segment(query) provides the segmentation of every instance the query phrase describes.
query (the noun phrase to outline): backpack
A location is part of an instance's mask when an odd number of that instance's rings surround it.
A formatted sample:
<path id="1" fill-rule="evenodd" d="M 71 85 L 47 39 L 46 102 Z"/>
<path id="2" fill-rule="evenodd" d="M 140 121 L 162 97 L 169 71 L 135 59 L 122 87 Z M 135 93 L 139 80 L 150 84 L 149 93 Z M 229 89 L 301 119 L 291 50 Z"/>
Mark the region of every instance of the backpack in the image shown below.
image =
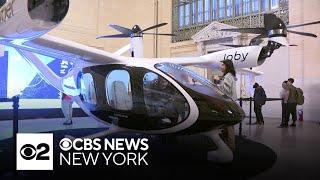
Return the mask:
<path id="1" fill-rule="evenodd" d="M 263 94 L 262 95 L 262 105 L 265 105 L 266 103 L 267 97 L 265 92 L 263 88 L 261 86 Z"/>
<path id="2" fill-rule="evenodd" d="M 300 88 L 296 88 L 296 101 L 298 105 L 303 105 L 304 103 L 304 97 L 303 90 Z"/>

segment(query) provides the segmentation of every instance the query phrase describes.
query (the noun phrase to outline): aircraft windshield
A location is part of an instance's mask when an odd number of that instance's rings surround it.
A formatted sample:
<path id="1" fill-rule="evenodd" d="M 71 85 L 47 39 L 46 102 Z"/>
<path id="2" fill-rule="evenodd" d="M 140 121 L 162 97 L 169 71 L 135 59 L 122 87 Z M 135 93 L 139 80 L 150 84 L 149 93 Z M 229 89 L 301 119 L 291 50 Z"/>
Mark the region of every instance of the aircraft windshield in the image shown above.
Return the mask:
<path id="1" fill-rule="evenodd" d="M 218 94 L 223 96 L 223 94 L 217 87 L 217 86 L 207 79 L 203 77 L 191 70 L 185 67 L 176 64 L 170 63 L 159 63 L 155 65 L 156 68 L 170 76 L 177 81 L 183 85 L 195 91 L 203 93 L 211 96 L 215 96 L 218 92 Z"/>

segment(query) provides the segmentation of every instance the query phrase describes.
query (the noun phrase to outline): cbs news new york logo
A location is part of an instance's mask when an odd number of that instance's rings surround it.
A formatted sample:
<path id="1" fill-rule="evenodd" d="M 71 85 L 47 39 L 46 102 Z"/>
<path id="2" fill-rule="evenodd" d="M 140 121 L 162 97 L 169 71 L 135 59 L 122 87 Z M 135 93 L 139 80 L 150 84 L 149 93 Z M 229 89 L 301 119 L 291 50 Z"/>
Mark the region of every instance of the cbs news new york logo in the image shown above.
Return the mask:
<path id="1" fill-rule="evenodd" d="M 53 170 L 53 134 L 45 133 L 38 133 L 34 134 L 30 133 L 31 134 L 18 133 L 17 136 L 17 150 L 16 154 L 17 160 L 17 170 Z"/>
<path id="2" fill-rule="evenodd" d="M 53 133 L 17 133 L 17 150 L 16 154 L 17 162 L 17 170 L 53 170 Z M 68 138 L 63 138 L 59 144 L 60 149 L 65 152 L 69 151 L 73 148 L 78 151 L 97 150 L 101 149 L 102 147 L 99 143 L 101 139 L 90 140 L 92 139 L 77 139 L 73 141 Z M 115 165 L 124 165 L 127 161 L 128 166 L 132 160 L 135 165 L 139 165 L 143 164 L 148 165 L 147 161 L 145 159 L 148 153 L 140 154 L 140 152 L 136 153 L 136 154 L 132 152 L 127 154 L 119 152 L 114 154 L 111 152 L 109 155 L 102 153 L 107 165 L 109 164 L 109 160 L 112 155 L 113 157 L 112 159 Z M 138 150 L 140 142 L 141 144 L 140 150 L 146 151 L 149 147 L 147 143 L 145 143 L 149 140 L 145 139 L 139 140 L 135 142 L 133 139 L 129 140 L 120 138 L 118 145 L 116 140 L 108 141 L 105 149 L 109 148 L 115 150 L 121 151 L 125 149 L 124 145 L 127 145 L 129 150 Z M 88 164 L 90 158 L 94 155 L 90 153 L 86 160 L 84 156 L 84 161 Z M 76 142 L 83 142 L 83 147 L 76 147 Z M 118 156 L 121 156 L 123 160 L 122 163 L 116 162 Z M 65 158 L 63 159 L 70 165 L 71 160 L 69 154 L 69 159 Z M 96 159 L 102 154 L 96 153 Z M 94 160 L 93 164 L 97 164 Z"/>

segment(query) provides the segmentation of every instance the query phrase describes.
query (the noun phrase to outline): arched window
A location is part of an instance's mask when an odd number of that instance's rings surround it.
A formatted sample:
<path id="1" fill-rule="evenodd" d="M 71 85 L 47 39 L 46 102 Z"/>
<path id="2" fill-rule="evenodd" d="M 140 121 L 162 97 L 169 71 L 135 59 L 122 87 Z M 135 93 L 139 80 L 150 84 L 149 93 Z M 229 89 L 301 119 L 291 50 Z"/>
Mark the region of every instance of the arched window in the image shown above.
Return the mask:
<path id="1" fill-rule="evenodd" d="M 219 18 L 224 18 L 225 16 L 226 5 L 225 2 L 226 4 L 225 0 L 219 0 Z"/>
<path id="2" fill-rule="evenodd" d="M 255 13 L 259 12 L 259 0 L 252 0 L 252 13 Z"/>
<path id="3" fill-rule="evenodd" d="M 250 8 L 251 10 L 250 5 L 251 1 L 249 0 L 243 0 L 243 14 L 246 15 L 250 14 Z"/>
<path id="4" fill-rule="evenodd" d="M 217 0 L 213 0 L 212 3 L 212 19 L 214 20 L 218 18 L 218 7 Z"/>
<path id="5" fill-rule="evenodd" d="M 235 16 L 240 16 L 242 13 L 242 7 L 241 9 L 242 5 L 242 0 L 235 0 L 235 7 L 234 5 L 235 9 Z"/>
<path id="6" fill-rule="evenodd" d="M 203 5 L 204 7 L 203 0 L 198 0 L 198 5 L 197 3 L 198 8 L 197 6 L 198 13 L 197 11 L 198 14 L 197 15 L 198 21 L 196 22 L 201 23 L 203 22 L 204 15 L 204 12 Z"/>
<path id="7" fill-rule="evenodd" d="M 131 86 L 129 73 L 125 70 L 112 70 L 108 75 L 106 79 L 105 85 L 106 89 L 106 95 L 108 104 L 114 109 L 127 111 L 132 109 L 133 105 L 132 98 Z"/>
<path id="8" fill-rule="evenodd" d="M 264 12 L 269 10 L 269 0 L 261 0 L 261 11 Z"/>
<path id="9" fill-rule="evenodd" d="M 196 1 L 192 1 L 192 24 L 197 24 L 197 16 L 196 11 L 197 13 L 197 7 L 196 9 L 197 6 Z"/>
<path id="10" fill-rule="evenodd" d="M 205 0 L 204 5 L 204 18 L 205 22 L 208 22 L 210 19 L 210 0 Z"/>
<path id="11" fill-rule="evenodd" d="M 179 6 L 179 27 L 183 27 L 184 25 L 184 21 L 185 11 L 185 7 L 183 6 Z"/>
<path id="12" fill-rule="evenodd" d="M 271 9 L 277 9 L 279 6 L 279 0 L 271 0 Z"/>
<path id="13" fill-rule="evenodd" d="M 229 17 L 232 17 L 233 15 L 233 0 L 226 0 L 226 9 L 227 15 L 225 16 Z"/>
<path id="14" fill-rule="evenodd" d="M 191 18 L 190 13 L 190 3 L 189 3 L 185 5 L 185 26 L 189 26 L 190 24 L 190 16 Z"/>

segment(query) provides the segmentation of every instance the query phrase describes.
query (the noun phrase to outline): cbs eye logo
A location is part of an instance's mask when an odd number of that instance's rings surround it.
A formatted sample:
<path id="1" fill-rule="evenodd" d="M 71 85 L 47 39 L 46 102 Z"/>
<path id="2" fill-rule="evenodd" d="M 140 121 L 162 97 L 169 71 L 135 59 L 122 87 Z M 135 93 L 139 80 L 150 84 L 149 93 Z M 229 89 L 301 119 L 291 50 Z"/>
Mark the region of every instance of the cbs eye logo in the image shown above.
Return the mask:
<path id="1" fill-rule="evenodd" d="M 65 138 L 61 140 L 59 144 L 61 150 L 65 151 L 69 151 L 72 147 L 72 142 L 69 138 Z"/>
<path id="2" fill-rule="evenodd" d="M 48 160 L 51 158 L 46 154 L 48 154 L 50 149 L 49 145 L 45 143 L 41 143 L 36 147 L 30 144 L 27 144 L 23 146 L 22 147 L 20 150 L 20 154 L 23 159 L 27 160 L 31 160 L 35 158 L 37 159 L 35 160 Z"/>
<path id="3" fill-rule="evenodd" d="M 16 154 L 17 160 L 17 170 L 53 170 L 53 134 L 46 133 L 30 134 L 18 133 L 17 136 L 17 150 Z"/>

